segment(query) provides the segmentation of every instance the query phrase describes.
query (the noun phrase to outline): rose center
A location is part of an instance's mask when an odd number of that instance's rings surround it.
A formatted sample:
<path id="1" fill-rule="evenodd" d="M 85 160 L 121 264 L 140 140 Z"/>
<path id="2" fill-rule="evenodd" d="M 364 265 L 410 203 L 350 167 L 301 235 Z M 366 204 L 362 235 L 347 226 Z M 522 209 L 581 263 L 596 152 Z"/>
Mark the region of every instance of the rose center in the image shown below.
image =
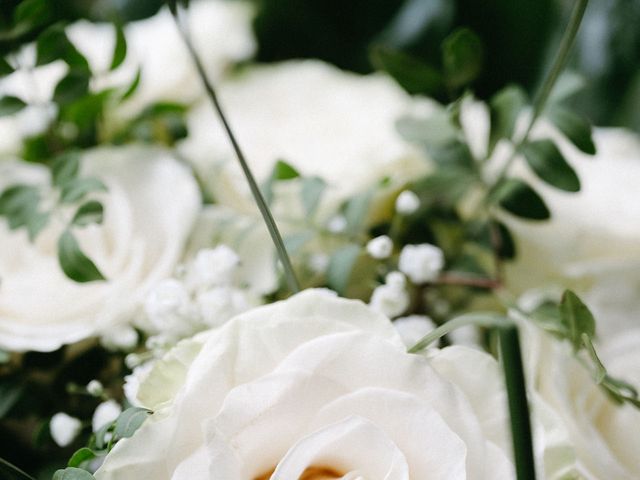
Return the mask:
<path id="1" fill-rule="evenodd" d="M 298 480 L 327 480 L 338 479 L 343 477 L 343 475 L 338 473 L 334 470 L 329 468 L 323 467 L 309 467 L 301 475 Z M 269 480 L 271 477 L 274 471 L 272 471 L 264 474 L 255 478 L 254 480 Z"/>

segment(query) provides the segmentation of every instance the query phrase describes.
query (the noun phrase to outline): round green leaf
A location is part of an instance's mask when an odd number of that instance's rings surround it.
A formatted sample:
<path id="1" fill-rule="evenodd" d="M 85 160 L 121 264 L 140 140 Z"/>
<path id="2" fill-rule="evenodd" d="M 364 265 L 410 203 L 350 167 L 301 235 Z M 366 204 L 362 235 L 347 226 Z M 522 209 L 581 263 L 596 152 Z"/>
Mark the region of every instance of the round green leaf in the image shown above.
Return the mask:
<path id="1" fill-rule="evenodd" d="M 576 192 L 580 190 L 580 181 L 574 170 L 567 162 L 562 154 L 556 146 L 551 140 L 546 139 L 529 142 L 521 147 L 521 151 L 524 155 L 529 165 L 540 178 L 547 183 L 559 189 L 571 192 Z"/>
<path id="2" fill-rule="evenodd" d="M 535 190 L 521 180 L 513 179 L 507 179 L 496 192 L 496 196 L 501 207 L 513 214 L 520 217 L 535 220 L 545 220 L 550 218 L 551 214 L 544 201 Z"/>

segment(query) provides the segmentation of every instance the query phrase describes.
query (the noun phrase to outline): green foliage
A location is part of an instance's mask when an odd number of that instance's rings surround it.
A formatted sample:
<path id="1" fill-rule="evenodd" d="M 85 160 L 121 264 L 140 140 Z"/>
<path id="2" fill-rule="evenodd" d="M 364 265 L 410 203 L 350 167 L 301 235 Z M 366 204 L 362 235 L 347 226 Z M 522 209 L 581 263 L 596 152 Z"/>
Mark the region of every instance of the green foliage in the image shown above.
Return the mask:
<path id="1" fill-rule="evenodd" d="M 72 220 L 72 224 L 75 226 L 81 227 L 96 223 L 100 224 L 103 220 L 104 211 L 103 206 L 99 201 L 91 200 L 81 205 L 77 210 Z"/>
<path id="2" fill-rule="evenodd" d="M 349 284 L 351 273 L 361 252 L 361 247 L 356 244 L 349 244 L 336 251 L 331 255 L 327 271 L 327 283 L 329 287 L 340 294 L 344 294 Z"/>
<path id="3" fill-rule="evenodd" d="M 347 224 L 347 233 L 355 234 L 360 230 L 364 223 L 369 212 L 374 191 L 366 191 L 356 195 L 347 201 L 344 207 L 344 214 Z"/>
<path id="4" fill-rule="evenodd" d="M 433 96 L 438 94 L 443 90 L 444 84 L 442 75 L 438 69 L 408 54 L 392 48 L 384 46 L 377 46 L 372 48 L 370 54 L 371 62 L 376 69 L 384 71 L 390 75 L 406 90 L 410 93 L 415 94 L 419 93 Z"/>
<path id="5" fill-rule="evenodd" d="M 461 28 L 456 30 L 445 39 L 442 45 L 442 60 L 445 77 L 445 81 L 449 89 L 454 90 L 467 85 L 473 82 L 478 77 L 482 70 L 484 53 L 483 45 L 480 39 L 474 32 L 467 28 Z"/>
<path id="6" fill-rule="evenodd" d="M 135 432 L 144 422 L 152 412 L 148 409 L 137 407 L 131 407 L 121 413 L 116 421 L 114 433 L 118 438 L 127 438 L 132 436 Z"/>
<path id="7" fill-rule="evenodd" d="M 520 113 L 527 103 L 527 98 L 525 92 L 519 86 L 509 86 L 495 94 L 490 101 L 490 109 L 491 125 L 489 147 L 489 152 L 493 151 L 494 147 L 500 139 L 506 139 L 508 140 L 512 138 L 517 119 Z"/>
<path id="8" fill-rule="evenodd" d="M 50 27 L 38 36 L 36 43 L 37 55 L 36 65 L 43 65 L 59 60 L 63 60 L 68 64 L 72 71 L 76 70 L 80 71 L 89 72 L 89 66 L 87 61 L 67 37 L 64 24 L 59 23 Z"/>
<path id="9" fill-rule="evenodd" d="M 24 386 L 22 382 L 15 379 L 7 378 L 0 383 L 0 420 L 7 415 L 20 398 L 24 390 Z"/>
<path id="10" fill-rule="evenodd" d="M 71 231 L 67 230 L 58 238 L 58 255 L 59 263 L 66 276 L 75 281 L 81 283 L 89 282 L 99 280 L 105 280 L 105 278 L 93 262 L 82 252 L 78 243 Z"/>
<path id="11" fill-rule="evenodd" d="M 52 480 L 95 480 L 95 477 L 87 471 L 79 468 L 72 467 L 68 467 L 63 470 L 58 470 L 55 472 Z"/>
<path id="12" fill-rule="evenodd" d="M 68 467 L 81 468 L 89 462 L 98 456 L 94 451 L 88 448 L 84 447 L 75 452 L 71 457 L 68 462 Z"/>
<path id="13" fill-rule="evenodd" d="M 319 177 L 305 177 L 303 180 L 301 194 L 302 201 L 305 212 L 308 218 L 313 217 L 321 201 L 322 197 L 327 185 L 323 179 Z"/>
<path id="14" fill-rule="evenodd" d="M 41 211 L 39 205 L 41 197 L 39 188 L 35 186 L 17 184 L 11 186 L 4 190 L 0 196 L 0 216 L 4 216 L 8 219 L 9 228 L 13 230 L 23 227 L 27 230 L 30 240 L 34 240 L 38 233 L 47 225 L 49 218 L 49 213 Z"/>
<path id="15" fill-rule="evenodd" d="M 580 190 L 580 182 L 578 177 L 573 168 L 569 165 L 560 151 L 552 141 L 546 139 L 526 142 L 520 149 L 529 165 L 536 174 L 545 182 L 559 189 L 571 192 L 576 192 Z"/>
<path id="16" fill-rule="evenodd" d="M 531 220 L 545 220 L 550 218 L 551 214 L 544 201 L 534 189 L 521 180 L 515 179 L 508 179 L 495 191 L 495 198 L 497 198 L 500 206 L 514 215 Z"/>
<path id="17" fill-rule="evenodd" d="M 110 70 L 114 70 L 120 66 L 126 58 L 127 48 L 127 44 L 122 25 L 117 24 L 114 25 L 116 36 L 116 40 L 112 57 L 112 61 L 110 66 Z"/>
<path id="18" fill-rule="evenodd" d="M 61 187 L 61 194 L 60 201 L 63 203 L 74 203 L 80 201 L 87 195 L 94 192 L 106 191 L 107 189 L 106 185 L 99 179 L 95 177 L 77 177 L 71 179 L 63 184 Z"/>
<path id="19" fill-rule="evenodd" d="M 593 338 L 595 334 L 595 320 L 592 314 L 588 308 L 575 293 L 570 290 L 566 290 L 563 295 L 560 305 L 561 319 L 561 324 L 564 328 L 566 337 L 571 343 L 575 351 L 580 350 L 583 346 L 583 335 L 587 335 L 588 338 Z"/>
<path id="20" fill-rule="evenodd" d="M 0 117 L 2 116 L 11 115 L 16 113 L 23 109 L 27 104 L 19 98 L 12 96 L 5 96 L 0 99 Z"/>
<path id="21" fill-rule="evenodd" d="M 559 107 L 554 107 L 547 114 L 549 118 L 555 125 L 575 146 L 586 154 L 593 155 L 597 152 L 592 139 L 592 131 L 591 126 L 586 119 L 566 109 Z"/>

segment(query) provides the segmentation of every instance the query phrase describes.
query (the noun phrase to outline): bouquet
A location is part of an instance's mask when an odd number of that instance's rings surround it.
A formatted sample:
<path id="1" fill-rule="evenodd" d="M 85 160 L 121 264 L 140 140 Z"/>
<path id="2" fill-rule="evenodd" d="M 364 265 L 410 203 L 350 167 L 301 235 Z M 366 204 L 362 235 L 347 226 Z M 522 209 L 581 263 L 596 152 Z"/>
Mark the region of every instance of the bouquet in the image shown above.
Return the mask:
<path id="1" fill-rule="evenodd" d="M 354 73 L 309 40 L 304 46 L 282 42 L 288 31 L 268 28 L 277 15 L 316 14 L 317 5 L 294 6 L 233 0 L 172 0 L 165 4 L 89 2 L 87 8 L 42 0 L 24 0 L 3 8 L 0 96 L 0 478 L 72 480 L 181 479 L 259 480 L 398 479 L 639 479 L 640 371 L 638 204 L 632 197 L 640 180 L 640 137 L 627 128 L 593 128 L 579 104 L 585 79 L 567 69 L 583 17 L 590 18 L 586 0 L 572 1 L 538 86 L 526 78 L 486 92 L 489 37 L 462 25 L 445 32 L 439 22 L 452 22 L 453 12 L 446 2 L 407 1 L 368 47 L 373 73 Z M 437 59 L 411 51 L 418 22 L 426 33 L 442 32 Z M 303 17 L 287 24 L 314 38 Z"/>

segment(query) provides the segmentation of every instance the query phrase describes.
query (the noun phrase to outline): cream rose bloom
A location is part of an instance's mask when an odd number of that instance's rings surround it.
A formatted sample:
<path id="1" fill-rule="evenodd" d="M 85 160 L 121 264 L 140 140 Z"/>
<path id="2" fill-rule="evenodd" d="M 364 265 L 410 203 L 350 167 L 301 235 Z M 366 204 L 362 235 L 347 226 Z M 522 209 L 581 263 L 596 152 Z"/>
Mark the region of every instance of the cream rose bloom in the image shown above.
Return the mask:
<path id="1" fill-rule="evenodd" d="M 145 147 L 102 148 L 88 153 L 82 161 L 82 175 L 99 177 L 107 186 L 108 192 L 95 195 L 104 204 L 104 220 L 102 224 L 73 229 L 82 249 L 96 264 L 108 280 L 80 284 L 67 279 L 60 268 L 57 258 L 57 240 L 64 225 L 56 215 L 32 244 L 23 230 L 10 231 L 4 218 L 0 220 L 0 347 L 13 351 L 31 350 L 48 351 L 102 332 L 129 321 L 148 291 L 157 281 L 171 275 L 183 253 L 184 246 L 200 207 L 198 187 L 190 172 L 166 152 Z M 48 171 L 37 165 L 18 162 L 2 162 L 0 166 L 1 188 L 14 183 L 48 184 Z"/>
<path id="2" fill-rule="evenodd" d="M 271 478 L 284 480 L 307 479 L 510 479 L 515 475 L 508 453 L 511 447 L 507 432 L 508 417 L 499 368 L 489 355 L 461 347 L 450 347 L 426 356 L 408 354 L 389 320 L 357 301 L 341 299 L 324 290 L 307 290 L 289 299 L 249 311 L 221 327 L 179 344 L 144 378 L 136 399 L 155 412 L 131 438 L 119 441 L 96 474 L 96 479 L 183 479 L 258 480 Z"/>
<path id="3" fill-rule="evenodd" d="M 414 148 L 403 141 L 395 130 L 395 121 L 402 115 L 419 106 L 427 110 L 434 108 L 426 99 L 418 100 L 409 96 L 390 78 L 381 74 L 361 75 L 346 72 L 319 61 L 304 60 L 265 66 L 255 66 L 222 83 L 219 88 L 221 100 L 242 148 L 257 179 L 263 181 L 269 176 L 277 160 L 284 160 L 306 176 L 319 176 L 329 184 L 328 196 L 338 201 L 373 186 L 386 177 L 401 184 L 426 171 L 427 164 Z M 188 120 L 189 135 L 180 148 L 186 157 L 194 162 L 198 170 L 210 185 L 217 201 L 242 211 L 247 210 L 248 190 L 228 141 L 215 116 L 210 103 L 206 101 L 192 111 Z"/>
<path id="4" fill-rule="evenodd" d="M 523 342 L 530 383 L 541 401 L 554 411 L 568 433 L 575 448 L 577 463 L 576 472 L 587 480 L 606 480 L 610 479 L 631 480 L 640 478 L 640 465 L 637 454 L 640 449 L 640 437 L 637 432 L 640 421 L 640 411 L 630 405 L 617 405 L 598 387 L 589 372 L 574 358 L 569 344 L 560 342 L 529 324 Z M 605 365 L 611 374 L 630 382 L 636 386 L 640 386 L 640 329 L 635 328 L 599 345 L 599 352 Z"/>
<path id="5" fill-rule="evenodd" d="M 136 91 L 125 103 L 118 107 L 117 114 L 127 116 L 140 112 L 145 107 L 158 101 L 188 103 L 194 101 L 203 91 L 199 77 L 170 12 L 167 7 L 163 7 L 157 14 L 147 19 L 130 23 L 124 28 L 127 42 L 127 56 L 123 64 L 113 72 L 108 72 L 115 42 L 115 33 L 112 24 L 95 24 L 85 21 L 77 22 L 67 28 L 67 33 L 74 44 L 87 58 L 97 78 L 94 87 L 99 88 L 128 85 L 132 82 L 139 67 L 141 74 L 140 82 Z M 250 57 L 256 48 L 251 28 L 252 8 L 248 2 L 224 0 L 202 0 L 191 2 L 185 18 L 195 46 L 201 57 L 208 75 L 215 79 L 220 78 L 231 64 Z"/>

